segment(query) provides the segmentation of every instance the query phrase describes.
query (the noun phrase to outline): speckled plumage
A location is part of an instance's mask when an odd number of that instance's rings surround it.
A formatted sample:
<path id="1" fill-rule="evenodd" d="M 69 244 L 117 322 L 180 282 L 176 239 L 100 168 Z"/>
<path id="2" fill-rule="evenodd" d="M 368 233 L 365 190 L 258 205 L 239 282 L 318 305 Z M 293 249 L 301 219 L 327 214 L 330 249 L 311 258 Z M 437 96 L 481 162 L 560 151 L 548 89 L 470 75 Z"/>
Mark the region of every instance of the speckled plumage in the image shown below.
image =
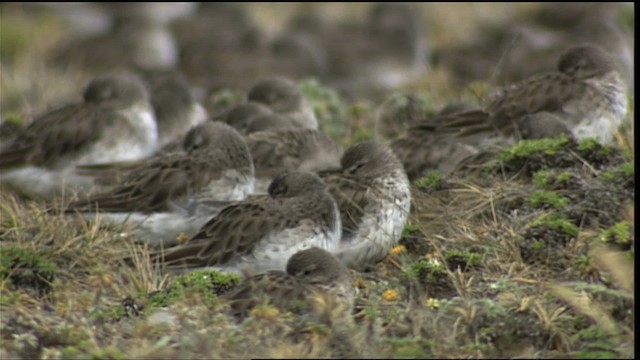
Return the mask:
<path id="1" fill-rule="evenodd" d="M 314 111 L 302 92 L 294 82 L 284 77 L 275 76 L 264 79 L 254 84 L 249 91 L 247 95 L 248 100 L 266 105 L 274 112 L 288 117 L 302 127 L 316 129 L 318 128 L 318 123 Z"/>
<path id="2" fill-rule="evenodd" d="M 576 138 L 595 137 L 604 144 L 612 142 L 614 133 L 628 110 L 624 84 L 610 56 L 597 46 L 588 45 L 570 47 L 559 59 L 557 71 L 536 75 L 517 83 L 510 85 L 491 94 L 485 109 L 489 114 L 489 122 L 504 133 L 512 132 L 514 128 L 513 124 L 524 116 L 541 112 L 549 112 L 563 119 Z"/>
<path id="3" fill-rule="evenodd" d="M 137 77 L 131 74 L 120 73 L 101 76 L 91 81 L 84 93 L 84 102 L 69 104 L 48 112 L 38 117 L 30 124 L 19 131 L 12 141 L 0 150 L 0 181 L 26 194 L 45 197 L 49 197 L 62 192 L 87 191 L 93 186 L 91 181 L 74 175 L 74 164 L 136 160 L 150 155 L 157 147 L 158 136 L 156 120 L 145 87 Z"/>
<path id="4" fill-rule="evenodd" d="M 269 194 L 252 196 L 242 201 L 233 203 L 225 208 L 202 227 L 198 233 L 189 240 L 187 244 L 154 255 L 154 257 L 170 268 L 177 269 L 208 267 L 214 267 L 239 272 L 243 266 L 247 266 L 255 272 L 284 269 L 287 259 L 296 252 L 315 246 L 331 251 L 336 249 L 341 233 L 339 211 L 325 184 L 315 175 L 310 172 L 284 172 L 274 179 L 269 188 Z"/>
<path id="5" fill-rule="evenodd" d="M 221 122 L 206 122 L 190 130 L 184 138 L 184 151 L 158 155 L 143 162 L 124 174 L 122 182 L 105 193 L 93 195 L 86 199 L 73 202 L 69 205 L 67 211 L 72 212 L 89 212 L 100 211 L 103 219 L 113 222 L 127 222 L 142 226 L 138 231 L 143 239 L 153 238 L 162 228 L 169 234 L 177 234 L 181 232 L 194 233 L 198 228 L 192 229 L 197 225 L 202 225 L 212 214 L 195 211 L 201 204 L 241 200 L 253 191 L 255 181 L 253 164 L 245 141 L 233 128 Z M 163 233 L 164 240 L 168 242 L 176 239 Z M 171 224 L 171 228 L 163 221 L 168 219 Z M 186 224 L 180 226 L 180 218 Z"/>
<path id="6" fill-rule="evenodd" d="M 246 138 L 256 169 L 256 193 L 265 193 L 269 183 L 279 173 L 286 170 L 296 170 L 316 172 L 339 167 L 342 150 L 338 144 L 326 134 L 314 129 L 303 129 L 299 128 L 275 131 L 262 131 L 249 134 Z"/>
<path id="7" fill-rule="evenodd" d="M 348 317 L 352 311 L 355 292 L 351 284 L 352 278 L 348 269 L 331 253 L 316 247 L 296 252 L 287 262 L 286 271 L 272 271 L 247 278 L 232 292 L 224 297 L 230 302 L 232 312 L 236 317 L 241 318 L 248 316 L 251 310 L 258 305 L 269 304 L 285 311 L 291 311 L 295 313 L 311 313 L 322 318 L 323 312 L 338 310 Z"/>
<path id="8" fill-rule="evenodd" d="M 369 141 L 357 144 L 346 150 L 341 161 L 341 170 L 322 173 L 322 178 L 328 185 L 340 209 L 342 226 L 342 237 L 336 254 L 347 266 L 358 269 L 383 259 L 399 239 L 409 214 L 411 199 L 409 183 L 402 164 L 390 148 L 374 141 Z"/>

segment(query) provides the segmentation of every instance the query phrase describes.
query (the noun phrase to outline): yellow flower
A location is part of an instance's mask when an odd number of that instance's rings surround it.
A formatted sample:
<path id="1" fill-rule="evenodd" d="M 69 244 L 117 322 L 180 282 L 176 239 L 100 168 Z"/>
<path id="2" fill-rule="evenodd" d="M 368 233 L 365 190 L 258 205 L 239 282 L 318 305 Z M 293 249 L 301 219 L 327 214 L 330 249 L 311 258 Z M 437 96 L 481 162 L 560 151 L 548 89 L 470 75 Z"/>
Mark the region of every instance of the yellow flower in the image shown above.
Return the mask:
<path id="1" fill-rule="evenodd" d="M 427 301 L 427 307 L 432 308 L 430 309 L 435 309 L 439 307 L 440 305 L 440 304 L 439 300 L 433 298 L 429 298 Z"/>
<path id="2" fill-rule="evenodd" d="M 260 305 L 253 308 L 250 313 L 257 318 L 266 320 L 270 321 L 274 321 L 280 316 L 280 311 L 276 307 L 269 305 Z"/>
<path id="3" fill-rule="evenodd" d="M 190 238 L 186 233 L 181 233 L 177 236 L 177 240 L 179 244 L 186 244 Z"/>
<path id="4" fill-rule="evenodd" d="M 397 300 L 398 296 L 398 292 L 394 289 L 389 289 L 385 291 L 382 296 L 387 301 L 393 301 Z"/>
<path id="5" fill-rule="evenodd" d="M 406 247 L 403 245 L 397 245 L 390 250 L 391 255 L 395 256 L 400 254 L 406 251 Z"/>

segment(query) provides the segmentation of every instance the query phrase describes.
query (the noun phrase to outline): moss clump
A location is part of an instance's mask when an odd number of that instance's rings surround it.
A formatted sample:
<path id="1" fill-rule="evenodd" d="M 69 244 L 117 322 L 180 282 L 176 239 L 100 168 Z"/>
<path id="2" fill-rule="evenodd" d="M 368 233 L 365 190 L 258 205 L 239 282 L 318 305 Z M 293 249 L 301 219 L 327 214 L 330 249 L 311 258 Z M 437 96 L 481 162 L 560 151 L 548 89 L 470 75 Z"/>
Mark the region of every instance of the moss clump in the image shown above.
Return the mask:
<path id="1" fill-rule="evenodd" d="M 15 61 L 21 57 L 33 52 L 34 50 L 44 46 L 40 40 L 41 34 L 46 34 L 54 38 L 58 35 L 60 22 L 55 17 L 48 15 L 40 15 L 32 18 L 21 14 L 3 7 L 0 10 L 0 16 L 2 19 L 2 29 L 0 32 L 0 58 L 9 62 Z"/>
<path id="2" fill-rule="evenodd" d="M 436 171 L 430 171 L 424 176 L 416 181 L 416 185 L 418 189 L 428 192 L 431 191 L 441 190 L 444 186 L 444 181 L 443 176 L 440 172 Z"/>
<path id="3" fill-rule="evenodd" d="M 533 194 L 527 199 L 528 204 L 534 207 L 539 208 L 546 208 L 561 209 L 567 206 L 569 202 L 569 199 L 555 192 L 547 191 L 538 191 Z"/>
<path id="4" fill-rule="evenodd" d="M 504 162 L 510 162 L 525 159 L 532 155 L 542 153 L 542 154 L 554 156 L 563 150 L 569 142 L 569 138 L 565 136 L 560 137 L 551 139 L 549 138 L 533 140 L 523 140 L 509 148 L 504 150 L 498 155 L 498 159 Z"/>
<path id="5" fill-rule="evenodd" d="M 18 126 L 22 125 L 24 120 L 23 119 L 21 116 L 14 114 L 9 114 L 5 116 L 4 120 L 8 123 L 13 125 Z"/>
<path id="6" fill-rule="evenodd" d="M 578 151 L 583 152 L 601 150 L 604 152 L 610 153 L 611 149 L 607 147 L 600 144 L 597 139 L 593 138 L 588 138 L 581 140 L 578 144 L 577 149 Z"/>
<path id="7" fill-rule="evenodd" d="M 532 181 L 535 186 L 539 188 L 546 189 L 550 189 L 567 188 L 572 183 L 574 179 L 574 175 L 569 171 L 553 172 L 555 171 L 547 169 L 543 169 L 534 173 Z"/>
<path id="8" fill-rule="evenodd" d="M 601 173 L 600 178 L 604 183 L 609 183 L 631 188 L 635 187 L 635 167 L 633 162 L 627 162 L 619 166 Z"/>
<path id="9" fill-rule="evenodd" d="M 349 106 L 334 89 L 329 88 L 322 85 L 315 79 L 308 79 L 299 83 L 301 90 L 310 103 L 318 119 L 321 129 L 330 135 L 335 137 L 339 137 L 345 135 L 344 119 L 348 116 Z"/>
<path id="10" fill-rule="evenodd" d="M 621 24 L 625 27 L 630 30 L 634 30 L 635 28 L 635 16 L 634 7 L 625 7 L 620 13 L 620 18 L 619 20 Z"/>
<path id="11" fill-rule="evenodd" d="M 347 143 L 353 144 L 373 139 L 375 134 L 372 126 L 364 121 L 371 112 L 371 108 L 367 103 L 361 102 L 356 102 L 349 107 L 347 113 L 348 118 L 352 119 L 351 126 L 351 135 Z"/>
<path id="12" fill-rule="evenodd" d="M 430 260 L 422 260 L 412 263 L 405 271 L 401 273 L 400 278 L 406 281 L 416 281 L 420 284 L 424 285 L 425 288 L 429 290 L 429 295 L 434 298 L 451 296 L 454 288 L 450 281 L 444 264 L 437 260 L 432 259 Z"/>
<path id="13" fill-rule="evenodd" d="M 418 234 L 419 233 L 419 229 L 417 225 L 411 223 L 407 223 L 403 229 L 402 234 L 401 232 L 401 237 L 406 237 Z"/>
<path id="14" fill-rule="evenodd" d="M 226 89 L 220 89 L 210 94 L 206 102 L 208 110 L 212 110 L 216 113 L 222 109 L 226 109 L 234 105 L 238 104 L 245 100 L 245 93 L 236 90 Z"/>
<path id="15" fill-rule="evenodd" d="M 568 220 L 562 217 L 556 216 L 548 216 L 537 221 L 533 222 L 523 235 L 523 239 L 518 245 L 520 249 L 523 261 L 529 264 L 545 264 L 554 268 L 563 269 L 569 265 L 565 261 L 570 257 L 565 248 L 571 239 L 576 237 L 578 233 L 578 228 Z"/>
<path id="16" fill-rule="evenodd" d="M 571 149 L 576 142 L 564 135 L 557 138 L 550 138 L 531 140 L 524 140 L 514 145 L 499 152 L 496 156 L 493 165 L 492 171 L 505 171 L 508 173 L 521 173 L 527 175 L 531 175 L 532 173 L 541 169 L 554 168 L 565 168 L 574 166 L 577 162 L 576 156 L 572 153 Z"/>
<path id="17" fill-rule="evenodd" d="M 207 270 L 205 271 L 196 271 L 179 276 L 172 281 L 165 290 L 154 293 L 149 296 L 149 300 L 151 307 L 165 307 L 177 301 L 185 299 L 186 297 L 195 295 L 204 298 L 205 303 L 211 303 L 215 302 L 218 296 L 236 286 L 240 280 L 239 275 L 224 273 L 214 270 Z"/>
<path id="18" fill-rule="evenodd" d="M 601 144 L 596 139 L 588 138 L 581 141 L 576 148 L 576 153 L 592 165 L 597 168 L 610 165 L 612 162 L 616 162 L 623 158 L 619 150 L 617 150 L 610 146 Z"/>
<path id="19" fill-rule="evenodd" d="M 128 296 L 123 299 L 119 305 L 112 306 L 106 309 L 101 308 L 97 308 L 91 311 L 89 315 L 92 321 L 97 322 L 107 322 L 111 323 L 116 322 L 124 318 L 128 318 L 134 316 L 138 316 L 144 308 L 143 304 L 130 296 Z"/>
<path id="20" fill-rule="evenodd" d="M 629 221 L 621 221 L 612 226 L 601 233 L 601 240 L 608 244 L 614 245 L 628 251 L 633 241 L 633 224 Z"/>
<path id="21" fill-rule="evenodd" d="M 452 249 L 444 252 L 444 257 L 450 269 L 454 270 L 457 268 L 461 268 L 461 271 L 465 271 L 470 268 L 477 268 L 482 266 L 483 255 L 466 249 Z"/>
<path id="22" fill-rule="evenodd" d="M 537 227 L 547 227 L 553 229 L 558 230 L 572 237 L 576 237 L 578 234 L 578 227 L 566 218 L 555 215 L 547 216 L 541 219 L 535 221 L 531 223 L 530 227 L 534 228 Z"/>
<path id="23" fill-rule="evenodd" d="M 390 347 L 390 351 L 393 355 L 394 358 L 403 359 L 412 359 L 429 358 L 429 349 L 433 346 L 433 342 L 425 339 L 419 339 L 399 338 L 393 337 L 384 340 L 386 344 Z"/>
<path id="24" fill-rule="evenodd" d="M 580 350 L 575 353 L 576 358 L 595 359 L 611 359 L 620 357 L 616 353 L 615 349 L 617 345 L 612 337 L 605 331 L 596 325 L 593 325 L 576 333 L 572 338 L 572 342 L 579 345 Z"/>
<path id="25" fill-rule="evenodd" d="M 430 278 L 431 277 L 439 277 L 446 273 L 444 266 L 440 261 L 436 260 L 421 260 L 411 264 L 407 270 L 403 272 L 403 276 L 411 278 L 424 277 Z"/>
<path id="26" fill-rule="evenodd" d="M 10 284 L 14 287 L 30 287 L 35 289 L 42 293 L 49 291 L 56 271 L 56 266 L 52 261 L 45 259 L 32 251 L 16 247 L 0 248 L 0 279 L 9 279 Z"/>

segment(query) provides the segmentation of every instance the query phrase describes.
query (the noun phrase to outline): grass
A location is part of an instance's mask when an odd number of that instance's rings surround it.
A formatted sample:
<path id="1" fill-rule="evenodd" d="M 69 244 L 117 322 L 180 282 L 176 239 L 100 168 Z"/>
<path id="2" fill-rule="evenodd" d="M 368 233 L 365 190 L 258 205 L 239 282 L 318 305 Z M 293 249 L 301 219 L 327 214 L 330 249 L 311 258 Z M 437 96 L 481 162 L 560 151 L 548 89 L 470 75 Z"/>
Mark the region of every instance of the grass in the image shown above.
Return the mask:
<path id="1" fill-rule="evenodd" d="M 633 111 L 618 138 L 619 146 L 605 147 L 590 139 L 575 144 L 567 139 L 520 142 L 491 160 L 482 176 L 461 178 L 433 172 L 413 184 L 411 217 L 403 232 L 400 246 L 368 272 L 355 274 L 358 292 L 354 314 L 330 326 L 308 317 L 285 313 L 267 305 L 257 307 L 247 319 L 238 324 L 218 295 L 231 288 L 238 280 L 209 270 L 181 275 L 163 274 L 149 261 L 149 249 L 137 243 L 126 228 L 46 213 L 47 204 L 20 198 L 0 188 L 0 358 L 197 358 L 300 357 L 468 358 L 499 357 L 625 358 L 634 356 L 634 214 Z M 12 122 L 23 122 L 51 106 L 75 98 L 89 75 L 78 69 L 50 69 L 41 59 L 64 33 L 58 20 L 44 15 L 31 16 L 2 4 L 0 114 Z M 365 100 L 350 104 L 334 90 L 310 78 L 300 83 L 319 117 L 322 129 L 344 146 L 377 136 L 375 128 L 379 105 Z M 458 91 L 446 74 L 437 68 L 431 76 L 404 90 L 416 93 L 420 111 L 435 110 L 453 98 L 479 100 L 488 88 L 483 82 Z M 432 6 L 433 34 L 436 44 L 459 40 L 476 19 L 492 17 L 492 8 L 475 3 L 459 16 L 470 21 L 455 21 L 448 9 Z M 223 90 L 214 95 L 217 104 L 225 106 L 241 99 L 241 94 Z M 399 108 L 406 105 L 405 91 L 388 95 Z M 633 23 L 632 14 L 625 14 L 625 23 Z M 134 260 L 128 266 L 124 257 Z"/>

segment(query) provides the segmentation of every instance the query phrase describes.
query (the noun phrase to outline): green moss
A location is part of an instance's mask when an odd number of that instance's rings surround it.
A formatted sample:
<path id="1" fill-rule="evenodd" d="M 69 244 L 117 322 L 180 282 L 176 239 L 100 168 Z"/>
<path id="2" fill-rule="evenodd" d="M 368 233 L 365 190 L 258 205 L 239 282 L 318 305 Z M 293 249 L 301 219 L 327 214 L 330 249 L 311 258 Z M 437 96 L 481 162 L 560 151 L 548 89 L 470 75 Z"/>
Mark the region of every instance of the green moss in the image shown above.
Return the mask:
<path id="1" fill-rule="evenodd" d="M 204 271 L 195 271 L 179 276 L 172 281 L 164 291 L 160 291 L 150 295 L 150 308 L 157 307 L 165 307 L 177 301 L 184 299 L 188 296 L 194 295 L 203 297 L 206 303 L 212 303 L 217 300 L 217 296 L 234 287 L 239 283 L 240 277 L 234 274 L 224 273 L 214 270 L 206 270 Z"/>
<path id="2" fill-rule="evenodd" d="M 578 227 L 571 222 L 567 219 L 561 216 L 555 215 L 551 215 L 535 221 L 531 223 L 531 227 L 545 226 L 554 229 L 558 230 L 568 235 L 574 237 L 578 235 Z"/>
<path id="3" fill-rule="evenodd" d="M 329 88 L 322 85 L 315 79 L 306 79 L 300 83 L 301 90 L 310 103 L 318 119 L 321 130 L 325 131 L 331 136 L 337 137 L 345 135 L 346 130 L 346 125 L 344 119 L 348 116 L 349 110 L 349 106 L 334 89 Z"/>
<path id="4" fill-rule="evenodd" d="M 446 271 L 444 265 L 440 262 L 436 260 L 421 260 L 411 264 L 401 275 L 402 277 L 407 278 L 419 278 L 426 277 L 427 280 L 433 280 L 441 276 L 446 276 Z"/>
<path id="5" fill-rule="evenodd" d="M 590 151 L 598 149 L 601 145 L 596 138 L 585 138 L 579 142 L 577 149 L 582 152 L 585 151 Z"/>
<path id="6" fill-rule="evenodd" d="M 443 176 L 440 172 L 436 171 L 430 171 L 424 176 L 416 181 L 415 183 L 418 188 L 422 190 L 439 190 L 442 186 L 443 180 Z"/>
<path id="7" fill-rule="evenodd" d="M 548 169 L 543 169 L 534 173 L 533 176 L 532 181 L 535 186 L 539 188 L 550 188 L 554 185 L 563 185 L 568 183 L 572 178 L 573 174 L 568 171 L 563 171 L 558 173 Z"/>
<path id="8" fill-rule="evenodd" d="M 603 231 L 601 235 L 601 240 L 606 243 L 629 244 L 633 237 L 633 224 L 629 221 L 622 221 Z"/>
<path id="9" fill-rule="evenodd" d="M 545 169 L 535 172 L 533 175 L 532 181 L 535 186 L 541 188 L 546 188 L 553 180 L 553 173 L 549 170 Z"/>
<path id="10" fill-rule="evenodd" d="M 129 358 L 123 353 L 115 346 L 108 346 L 103 348 L 99 346 L 89 353 L 87 358 L 92 360 L 105 359 L 111 359 L 116 360 L 125 359 Z"/>
<path id="11" fill-rule="evenodd" d="M 466 249 L 451 249 L 445 251 L 443 255 L 448 264 L 463 264 L 467 266 L 476 267 L 480 266 L 482 263 L 483 255 Z M 449 267 L 453 268 L 456 266 L 451 266 Z"/>
<path id="12" fill-rule="evenodd" d="M 4 59 L 10 59 L 28 50 L 32 35 L 29 26 L 24 25 L 24 22 L 15 17 L 2 17 L 2 31 L 0 31 L 0 44 L 3 44 L 0 48 L 0 56 Z"/>
<path id="13" fill-rule="evenodd" d="M 213 109 L 224 109 L 242 102 L 245 100 L 245 95 L 242 91 L 227 89 L 220 89 L 210 94 L 208 102 Z"/>
<path id="14" fill-rule="evenodd" d="M 629 30 L 634 30 L 635 28 L 635 16 L 634 7 L 625 7 L 623 11 L 620 12 L 620 23 Z"/>
<path id="15" fill-rule="evenodd" d="M 23 122 L 24 121 L 22 117 L 18 115 L 14 114 L 8 114 L 4 118 L 6 122 L 15 125 L 21 125 Z"/>
<path id="16" fill-rule="evenodd" d="M 569 142 L 569 138 L 565 136 L 562 136 L 557 138 L 550 138 L 531 140 L 525 140 L 521 141 L 507 149 L 503 150 L 497 157 L 499 160 L 507 162 L 526 158 L 536 153 L 543 153 L 547 155 L 554 155 L 561 151 Z"/>
<path id="17" fill-rule="evenodd" d="M 589 162 L 598 164 L 602 162 L 607 163 L 609 158 L 617 152 L 613 147 L 599 143 L 596 139 L 592 138 L 587 138 L 580 141 L 575 151 L 582 157 Z"/>
<path id="18" fill-rule="evenodd" d="M 587 255 L 581 255 L 574 261 L 574 265 L 576 268 L 583 269 L 587 268 L 590 264 L 590 257 Z"/>
<path id="19" fill-rule="evenodd" d="M 618 356 L 614 350 L 618 342 L 605 331 L 596 325 L 593 325 L 576 333 L 572 338 L 572 342 L 582 345 L 582 349 L 576 353 L 576 358 L 618 358 Z"/>
<path id="20" fill-rule="evenodd" d="M 69 359 L 83 358 L 81 351 L 76 347 L 74 346 L 67 346 L 62 348 L 61 352 L 62 356 L 62 358 Z"/>
<path id="21" fill-rule="evenodd" d="M 309 307 L 308 303 L 304 300 L 297 299 L 292 301 L 291 302 L 291 306 L 297 311 L 302 312 L 307 311 L 308 307 Z"/>
<path id="22" fill-rule="evenodd" d="M 354 144 L 370 140 L 374 138 L 374 134 L 372 130 L 368 128 L 364 127 L 360 127 L 360 128 L 354 130 L 351 137 L 350 143 Z"/>
<path id="23" fill-rule="evenodd" d="M 54 263 L 32 251 L 15 247 L 8 247 L 6 248 L 0 248 L 0 279 L 4 279 L 9 278 L 12 285 L 16 287 L 29 286 L 44 291 L 49 290 L 50 284 L 53 280 L 56 271 L 56 267 Z"/>
<path id="24" fill-rule="evenodd" d="M 601 172 L 600 178 L 605 182 L 624 182 L 629 180 L 633 181 L 635 177 L 635 166 L 633 162 L 628 162 L 619 166 L 607 171 Z"/>
<path id="25" fill-rule="evenodd" d="M 528 198 L 527 201 L 531 206 L 536 207 L 548 207 L 556 209 L 560 209 L 566 207 L 569 202 L 569 199 L 555 192 L 547 191 L 537 191 Z"/>
<path id="26" fill-rule="evenodd" d="M 390 350 L 393 354 L 393 358 L 398 358 L 403 359 L 407 358 L 412 359 L 428 358 L 429 354 L 424 350 L 433 347 L 433 342 L 425 339 L 414 339 L 393 337 L 384 340 L 386 344 L 390 347 Z"/>
<path id="27" fill-rule="evenodd" d="M 120 304 L 109 307 L 110 308 L 105 309 L 99 308 L 92 309 L 89 313 L 89 319 L 97 323 L 108 322 L 113 322 L 118 321 L 123 318 L 128 316 L 127 312 L 125 307 Z"/>
<path id="28" fill-rule="evenodd" d="M 405 237 L 413 235 L 418 233 L 419 231 L 419 229 L 417 225 L 410 223 L 406 223 L 405 228 L 404 226 L 403 230 L 401 234 L 401 237 Z"/>
<path id="29" fill-rule="evenodd" d="M 531 249 L 534 250 L 542 250 L 545 246 L 545 242 L 542 240 L 536 240 L 538 241 L 534 241 L 531 245 Z"/>

